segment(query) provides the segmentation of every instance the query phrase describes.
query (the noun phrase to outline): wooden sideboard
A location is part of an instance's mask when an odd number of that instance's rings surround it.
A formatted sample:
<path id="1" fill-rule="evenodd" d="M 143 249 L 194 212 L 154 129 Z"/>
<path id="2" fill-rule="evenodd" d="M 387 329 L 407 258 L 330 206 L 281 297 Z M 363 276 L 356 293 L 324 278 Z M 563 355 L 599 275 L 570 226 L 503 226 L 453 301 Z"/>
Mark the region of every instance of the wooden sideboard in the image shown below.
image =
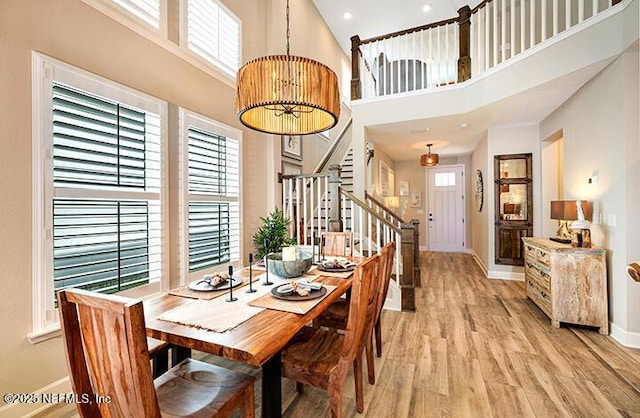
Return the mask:
<path id="1" fill-rule="evenodd" d="M 545 238 L 523 237 L 525 264 L 526 295 L 551 319 L 552 326 L 559 328 L 561 322 L 598 327 L 601 334 L 608 335 L 608 306 L 606 256 L 605 250 L 601 248 L 575 248 L 568 244 L 557 243 Z"/>

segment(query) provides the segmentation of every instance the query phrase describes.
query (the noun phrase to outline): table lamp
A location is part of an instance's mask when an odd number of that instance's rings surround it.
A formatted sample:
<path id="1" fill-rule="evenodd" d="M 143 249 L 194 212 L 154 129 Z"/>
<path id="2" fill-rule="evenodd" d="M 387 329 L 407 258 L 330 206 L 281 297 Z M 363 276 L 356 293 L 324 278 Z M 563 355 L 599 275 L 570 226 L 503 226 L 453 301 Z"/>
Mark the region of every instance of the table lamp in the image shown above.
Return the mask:
<path id="1" fill-rule="evenodd" d="M 559 220 L 559 227 L 556 233 L 557 236 L 550 239 L 557 242 L 566 243 L 572 243 L 573 230 L 574 226 L 578 231 L 589 231 L 590 222 L 593 214 L 593 203 L 588 201 L 564 200 L 559 201 L 551 201 L 551 219 Z M 574 225 L 570 222 L 580 221 Z M 578 210 L 578 203 L 580 203 L 580 210 Z M 581 238 L 584 233 L 580 233 Z M 582 244 L 578 246 L 588 246 Z M 590 247 L 590 238 L 589 245 Z"/>

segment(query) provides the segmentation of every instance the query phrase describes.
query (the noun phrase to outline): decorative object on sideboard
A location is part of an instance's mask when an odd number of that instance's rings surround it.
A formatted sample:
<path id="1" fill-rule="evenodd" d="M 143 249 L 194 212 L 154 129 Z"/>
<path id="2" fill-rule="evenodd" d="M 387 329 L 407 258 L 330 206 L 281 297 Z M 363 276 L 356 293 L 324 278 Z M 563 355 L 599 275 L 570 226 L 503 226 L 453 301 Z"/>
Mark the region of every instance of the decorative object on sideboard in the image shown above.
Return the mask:
<path id="1" fill-rule="evenodd" d="M 640 264 L 636 262 L 631 262 L 627 267 L 627 271 L 630 277 L 637 282 L 640 282 Z"/>
<path id="2" fill-rule="evenodd" d="M 420 164 L 423 166 L 430 167 L 434 167 L 438 165 L 439 161 L 439 155 L 437 154 L 431 153 L 431 148 L 434 144 L 427 144 L 428 151 L 427 154 L 422 154 L 420 160 Z"/>
<path id="3" fill-rule="evenodd" d="M 571 243 L 573 247 L 591 248 L 590 222 L 585 219 L 585 213 L 582 207 L 582 201 L 577 199 L 576 204 L 577 218 L 571 225 L 572 231 L 572 239 Z"/>
<path id="4" fill-rule="evenodd" d="M 593 209 L 593 202 L 587 201 L 563 200 L 551 201 L 550 206 L 550 218 L 559 221 L 559 227 L 556 233 L 557 237 L 552 237 L 551 240 L 563 243 L 571 243 L 573 232 L 571 228 L 571 221 L 579 221 L 579 216 L 577 202 L 581 202 L 582 220 L 585 221 L 589 221 L 592 219 Z M 581 223 L 577 226 L 585 226 L 585 223 Z M 587 226 L 587 231 L 590 226 Z"/>
<path id="5" fill-rule="evenodd" d="M 340 98 L 337 75 L 329 67 L 317 61 L 304 57 L 290 55 L 290 9 L 288 0 L 286 4 L 286 55 L 272 55 L 251 60 L 238 70 L 235 109 L 241 123 L 249 128 L 262 132 L 283 135 L 303 135 L 321 132 L 331 128 L 338 123 L 340 112 Z"/>

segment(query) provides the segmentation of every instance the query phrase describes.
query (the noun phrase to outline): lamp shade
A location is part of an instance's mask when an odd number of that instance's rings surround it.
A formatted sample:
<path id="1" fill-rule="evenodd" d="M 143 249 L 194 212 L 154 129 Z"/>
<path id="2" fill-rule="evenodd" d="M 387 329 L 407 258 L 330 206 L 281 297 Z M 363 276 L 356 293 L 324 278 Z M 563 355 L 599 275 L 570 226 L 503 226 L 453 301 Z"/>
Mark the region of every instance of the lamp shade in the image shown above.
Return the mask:
<path id="1" fill-rule="evenodd" d="M 434 154 L 428 153 L 429 154 L 425 154 L 421 155 L 420 161 L 420 165 L 429 167 L 433 166 L 437 166 L 439 163 L 439 156 L 438 154 Z"/>
<path id="2" fill-rule="evenodd" d="M 560 220 L 565 220 L 569 221 L 578 220 L 577 208 L 575 200 L 567 200 L 565 201 L 551 201 L 551 219 Z M 585 216 L 585 220 L 590 221 L 592 220 L 593 212 L 593 202 L 587 201 L 581 201 L 583 211 Z"/>
<path id="3" fill-rule="evenodd" d="M 337 76 L 329 67 L 317 61 L 287 54 L 267 56 L 252 60 L 239 69 L 237 77 L 237 87 L 235 101 L 236 112 L 242 124 L 252 129 L 267 133 L 283 135 L 302 135 L 320 132 L 331 128 L 337 124 L 340 113 L 340 99 Z"/>

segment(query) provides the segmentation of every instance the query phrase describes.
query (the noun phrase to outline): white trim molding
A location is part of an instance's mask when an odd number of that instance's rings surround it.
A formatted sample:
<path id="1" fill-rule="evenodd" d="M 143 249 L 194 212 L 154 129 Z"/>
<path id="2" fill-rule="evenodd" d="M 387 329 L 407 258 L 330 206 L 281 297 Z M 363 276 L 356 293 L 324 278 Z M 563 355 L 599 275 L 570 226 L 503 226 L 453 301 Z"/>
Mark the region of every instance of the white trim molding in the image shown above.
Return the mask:
<path id="1" fill-rule="evenodd" d="M 487 274 L 487 278 L 492 279 L 509 280 L 524 281 L 524 273 L 501 271 L 489 270 Z"/>
<path id="2" fill-rule="evenodd" d="M 0 418 L 29 417 L 33 417 L 51 408 L 58 404 L 50 403 L 38 403 L 24 403 L 6 404 L 0 408 Z M 44 394 L 67 394 L 73 392 L 69 377 L 65 377 L 36 390 L 31 393 L 41 395 Z"/>
<path id="3" fill-rule="evenodd" d="M 470 251 L 473 258 L 480 268 L 486 277 L 488 277 L 488 268 L 486 264 L 484 262 L 472 248 Z"/>
<path id="4" fill-rule="evenodd" d="M 640 333 L 627 331 L 621 327 L 610 321 L 610 336 L 615 340 L 626 347 L 635 348 L 640 349 Z"/>

